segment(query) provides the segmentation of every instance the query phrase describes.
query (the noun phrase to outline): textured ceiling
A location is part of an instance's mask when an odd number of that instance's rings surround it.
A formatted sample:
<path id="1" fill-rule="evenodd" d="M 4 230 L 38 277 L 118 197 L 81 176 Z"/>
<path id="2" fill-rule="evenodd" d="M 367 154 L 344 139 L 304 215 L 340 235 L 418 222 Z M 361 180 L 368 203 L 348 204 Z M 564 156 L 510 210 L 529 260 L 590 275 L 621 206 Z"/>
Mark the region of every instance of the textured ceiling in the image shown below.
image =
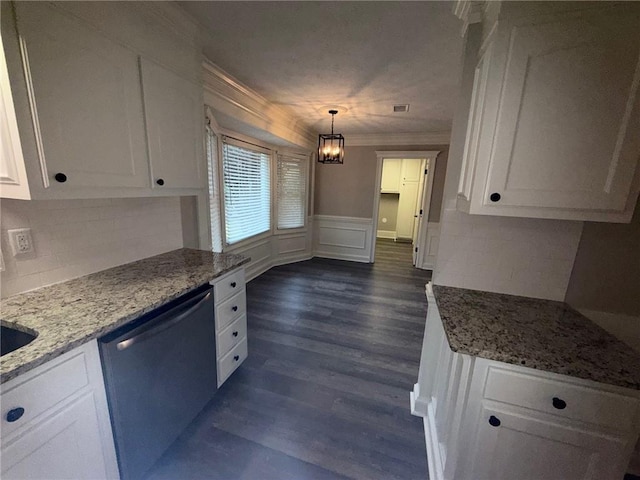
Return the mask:
<path id="1" fill-rule="evenodd" d="M 335 106 L 341 111 L 336 117 L 336 131 L 362 134 L 447 132 L 451 128 L 462 50 L 459 20 L 453 15 L 451 2 L 279 2 L 228 2 L 179 2 L 180 6 L 207 29 L 204 52 L 211 61 L 272 102 L 289 107 L 314 131 L 329 131 L 330 124 L 329 108 Z M 393 104 L 411 104 L 408 113 L 393 113 Z"/>

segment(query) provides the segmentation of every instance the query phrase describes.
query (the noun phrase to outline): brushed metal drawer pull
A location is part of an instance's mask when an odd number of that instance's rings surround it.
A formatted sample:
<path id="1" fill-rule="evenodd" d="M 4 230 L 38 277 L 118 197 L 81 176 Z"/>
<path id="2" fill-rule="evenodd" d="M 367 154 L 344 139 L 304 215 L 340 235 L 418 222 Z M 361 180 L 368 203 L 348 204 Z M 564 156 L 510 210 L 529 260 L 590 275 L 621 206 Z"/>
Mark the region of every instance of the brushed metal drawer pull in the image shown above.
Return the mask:
<path id="1" fill-rule="evenodd" d="M 557 397 L 553 397 L 552 402 L 553 407 L 560 410 L 565 409 L 567 405 L 565 401 Z"/>

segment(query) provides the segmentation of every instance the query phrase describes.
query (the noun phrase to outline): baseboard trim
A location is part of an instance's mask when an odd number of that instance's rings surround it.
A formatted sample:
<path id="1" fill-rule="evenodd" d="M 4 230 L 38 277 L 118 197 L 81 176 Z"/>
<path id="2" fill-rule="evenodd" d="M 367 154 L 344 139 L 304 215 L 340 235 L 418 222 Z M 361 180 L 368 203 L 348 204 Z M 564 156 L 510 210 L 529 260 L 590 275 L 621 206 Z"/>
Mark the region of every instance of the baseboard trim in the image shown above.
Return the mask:
<path id="1" fill-rule="evenodd" d="M 427 399 L 420 397 L 420 389 L 419 384 L 415 383 L 413 389 L 410 393 L 410 402 L 411 414 L 415 416 L 422 417 L 426 417 L 428 411 L 428 407 L 429 403 Z"/>
<path id="2" fill-rule="evenodd" d="M 397 236 L 395 231 L 378 230 L 376 233 L 376 238 L 396 240 Z"/>
<path id="3" fill-rule="evenodd" d="M 369 263 L 369 256 L 358 255 L 343 253 L 328 252 L 320 251 L 314 251 L 313 256 L 316 257 L 332 259 L 350 261 L 362 263 Z"/>

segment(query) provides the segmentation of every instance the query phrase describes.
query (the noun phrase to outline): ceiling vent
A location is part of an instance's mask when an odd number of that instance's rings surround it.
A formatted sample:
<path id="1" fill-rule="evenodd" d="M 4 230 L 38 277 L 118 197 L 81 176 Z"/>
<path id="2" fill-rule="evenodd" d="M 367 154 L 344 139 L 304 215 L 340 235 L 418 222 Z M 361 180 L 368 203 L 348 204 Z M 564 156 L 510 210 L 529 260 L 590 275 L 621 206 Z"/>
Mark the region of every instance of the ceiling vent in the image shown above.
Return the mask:
<path id="1" fill-rule="evenodd" d="M 409 104 L 403 104 L 399 105 L 394 105 L 393 108 L 394 113 L 401 113 L 408 112 L 409 108 Z"/>

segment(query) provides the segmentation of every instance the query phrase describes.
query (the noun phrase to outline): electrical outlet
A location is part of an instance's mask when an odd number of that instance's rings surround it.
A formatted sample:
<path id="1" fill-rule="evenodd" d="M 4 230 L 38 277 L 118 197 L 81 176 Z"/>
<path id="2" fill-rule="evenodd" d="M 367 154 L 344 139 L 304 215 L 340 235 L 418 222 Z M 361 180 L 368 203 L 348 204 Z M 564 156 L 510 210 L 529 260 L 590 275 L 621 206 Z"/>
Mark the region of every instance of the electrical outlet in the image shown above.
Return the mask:
<path id="1" fill-rule="evenodd" d="M 8 230 L 7 232 L 9 239 L 10 246 L 11 246 L 13 255 L 16 256 L 23 254 L 31 253 L 34 251 L 32 238 L 31 235 L 31 231 L 28 227 L 23 229 L 18 229 Z"/>

